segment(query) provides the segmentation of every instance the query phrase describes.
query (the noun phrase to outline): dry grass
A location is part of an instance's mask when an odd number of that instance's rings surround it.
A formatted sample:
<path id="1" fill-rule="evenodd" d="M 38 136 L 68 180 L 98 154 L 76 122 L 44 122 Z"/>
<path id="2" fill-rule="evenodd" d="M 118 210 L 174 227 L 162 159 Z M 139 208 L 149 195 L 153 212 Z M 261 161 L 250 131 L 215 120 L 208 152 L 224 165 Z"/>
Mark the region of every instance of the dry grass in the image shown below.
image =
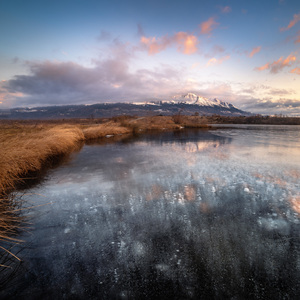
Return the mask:
<path id="1" fill-rule="evenodd" d="M 100 138 L 105 137 L 108 135 L 118 135 L 129 134 L 133 131 L 128 127 L 124 127 L 119 123 L 110 122 L 107 122 L 107 123 L 96 125 L 85 126 L 86 128 L 83 127 L 83 133 L 86 140 L 96 139 Z"/>
<path id="2" fill-rule="evenodd" d="M 153 116 L 151 117 L 143 117 L 128 121 L 128 126 L 135 128 L 135 131 L 140 132 L 138 131 L 157 130 L 173 130 L 180 129 L 181 126 L 179 124 L 175 124 L 171 116 Z"/>
<path id="3" fill-rule="evenodd" d="M 177 114 L 176 116 L 159 116 L 145 117 L 135 118 L 123 121 L 123 125 L 134 129 L 135 132 L 141 132 L 151 130 L 177 130 L 186 127 L 208 128 L 208 126 L 204 123 L 203 118 L 194 116 L 186 116 L 180 115 L 180 118 L 177 118 Z"/>
<path id="4" fill-rule="evenodd" d="M 0 288 L 3 280 L 10 276 L 19 264 L 20 260 L 13 250 L 16 244 L 23 242 L 17 238 L 18 233 L 19 233 L 23 223 L 23 219 L 21 215 L 21 208 L 22 204 L 20 200 L 15 198 L 11 193 L 10 195 L 4 196 L 0 199 L 0 240 L 1 244 L 0 249 Z M 9 269 L 9 271 L 5 271 L 5 269 Z"/>
<path id="5" fill-rule="evenodd" d="M 55 157 L 62 156 L 70 153 L 78 146 L 78 142 L 84 140 L 84 136 L 81 129 L 75 126 L 64 125 L 50 127 L 48 126 L 44 126 L 34 128 L 30 126 L 26 126 L 23 128 L 1 128 L 0 139 L 1 146 L 0 153 L 0 190 L 2 195 L 14 189 L 16 183 L 22 179 L 22 177 L 31 172 L 37 171 L 43 168 L 49 161 Z"/>
<path id="6" fill-rule="evenodd" d="M 10 241 L 19 242 L 19 240 L 14 237 L 19 232 L 20 224 L 22 220 L 19 215 L 21 209 L 20 207 L 20 203 L 16 202 L 14 197 L 12 196 L 7 196 L 4 198 L 0 199 L 0 221 L 1 219 L 0 226 L 0 241 Z M 1 250 L 2 249 L 4 248 L 0 246 Z"/>
<path id="7" fill-rule="evenodd" d="M 181 125 L 186 128 L 210 128 L 208 124 L 207 126 L 207 120 L 205 117 L 195 116 L 180 116 L 182 117 L 181 121 Z"/>

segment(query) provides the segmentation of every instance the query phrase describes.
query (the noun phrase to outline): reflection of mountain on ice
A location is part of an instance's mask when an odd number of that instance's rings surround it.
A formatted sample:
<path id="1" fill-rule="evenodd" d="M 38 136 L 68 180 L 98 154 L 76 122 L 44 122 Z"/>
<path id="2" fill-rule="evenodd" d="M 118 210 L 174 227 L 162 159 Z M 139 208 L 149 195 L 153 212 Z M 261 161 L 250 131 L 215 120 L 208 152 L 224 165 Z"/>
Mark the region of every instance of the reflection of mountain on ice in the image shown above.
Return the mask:
<path id="1" fill-rule="evenodd" d="M 163 145 L 166 144 L 170 144 L 174 147 L 182 147 L 188 152 L 197 152 L 204 151 L 208 149 L 217 148 L 223 145 L 231 143 L 232 139 L 228 137 L 218 136 L 211 133 L 211 132 L 194 128 L 196 129 L 192 129 L 172 132 L 166 132 L 156 133 L 155 135 L 149 134 L 145 136 L 139 138 L 139 141 L 148 143 L 159 144 Z"/>
<path id="2" fill-rule="evenodd" d="M 185 151 L 191 153 L 204 151 L 208 149 L 221 147 L 220 146 L 222 145 L 220 141 L 201 141 L 197 142 L 189 142 L 185 144 Z"/>

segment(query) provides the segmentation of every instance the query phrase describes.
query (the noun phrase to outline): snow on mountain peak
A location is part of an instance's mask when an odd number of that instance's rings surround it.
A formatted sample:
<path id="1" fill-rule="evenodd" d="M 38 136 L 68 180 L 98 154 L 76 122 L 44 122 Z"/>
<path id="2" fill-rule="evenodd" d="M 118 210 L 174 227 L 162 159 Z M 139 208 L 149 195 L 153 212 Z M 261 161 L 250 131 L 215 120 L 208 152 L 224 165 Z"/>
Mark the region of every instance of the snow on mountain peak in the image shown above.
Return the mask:
<path id="1" fill-rule="evenodd" d="M 202 96 L 197 95 L 193 93 L 188 93 L 184 95 L 177 95 L 172 97 L 173 102 L 180 103 L 191 104 L 195 104 L 201 106 L 206 106 L 215 107 L 215 106 L 227 108 L 235 108 L 235 106 L 227 102 L 221 101 L 220 100 L 216 98 L 212 100 L 209 99 Z"/>

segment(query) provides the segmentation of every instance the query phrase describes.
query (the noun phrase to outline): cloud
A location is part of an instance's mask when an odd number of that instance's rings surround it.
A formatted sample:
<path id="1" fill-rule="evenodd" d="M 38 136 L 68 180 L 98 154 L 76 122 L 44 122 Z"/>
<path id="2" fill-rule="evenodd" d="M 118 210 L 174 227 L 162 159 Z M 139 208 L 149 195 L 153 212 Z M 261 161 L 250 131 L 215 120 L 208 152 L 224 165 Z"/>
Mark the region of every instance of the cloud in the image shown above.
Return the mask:
<path id="1" fill-rule="evenodd" d="M 112 37 L 110 32 L 103 30 L 102 30 L 97 38 L 98 41 L 107 41 L 111 39 Z"/>
<path id="2" fill-rule="evenodd" d="M 250 59 L 251 58 L 256 54 L 260 52 L 261 48 L 261 46 L 260 46 L 253 48 L 250 54 L 249 55 Z"/>
<path id="3" fill-rule="evenodd" d="M 206 21 L 201 23 L 199 26 L 201 30 L 200 33 L 203 34 L 210 34 L 212 31 L 214 29 L 220 24 L 216 22 L 214 17 L 212 17 L 210 18 Z"/>
<path id="4" fill-rule="evenodd" d="M 225 50 L 222 46 L 218 45 L 217 45 L 213 46 L 212 52 L 215 54 L 217 53 L 221 53 L 225 52 Z"/>
<path id="5" fill-rule="evenodd" d="M 145 36 L 144 30 L 142 25 L 139 23 L 137 25 L 137 35 L 140 37 Z"/>
<path id="6" fill-rule="evenodd" d="M 299 113 L 300 106 L 300 102 L 299 100 L 289 99 L 284 99 L 280 99 L 275 101 L 273 101 L 269 99 L 265 99 L 245 102 L 244 104 L 247 109 L 252 110 L 260 111 L 263 113 L 273 114 L 276 113 L 290 113 L 294 112 L 291 110 L 293 110 L 298 113 Z"/>
<path id="7" fill-rule="evenodd" d="M 155 37 L 150 37 L 148 38 L 144 36 L 142 36 L 140 40 L 142 44 L 142 45 L 146 46 L 149 55 L 153 55 L 158 53 L 164 50 L 171 45 L 171 43 L 170 39 L 166 36 L 158 39 Z"/>
<path id="8" fill-rule="evenodd" d="M 273 86 L 268 85 L 259 83 L 232 83 L 234 93 L 238 100 L 238 107 L 245 110 L 253 113 L 266 114 L 281 114 L 296 115 L 300 115 L 300 99 L 297 99 L 297 91 L 293 89 L 278 88 Z"/>
<path id="9" fill-rule="evenodd" d="M 287 58 L 280 57 L 278 60 L 271 63 L 267 63 L 264 65 L 260 67 L 256 67 L 255 70 L 258 71 L 262 71 L 267 69 L 270 70 L 270 73 L 276 74 L 284 68 L 288 66 L 291 66 L 292 63 L 296 61 L 296 57 L 294 54 L 290 54 Z"/>
<path id="10" fill-rule="evenodd" d="M 298 67 L 293 69 L 289 72 L 291 73 L 294 73 L 300 75 L 300 68 Z"/>
<path id="11" fill-rule="evenodd" d="M 295 91 L 291 90 L 284 89 L 272 88 L 269 87 L 267 93 L 268 94 L 272 96 L 286 96 L 295 94 Z"/>
<path id="12" fill-rule="evenodd" d="M 207 62 L 207 66 L 210 66 L 222 64 L 222 63 L 230 58 L 230 55 L 228 55 L 223 57 L 222 57 L 218 59 L 214 57 L 208 60 L 210 61 Z"/>
<path id="13" fill-rule="evenodd" d="M 176 93 L 191 86 L 186 80 L 185 68 L 176 69 L 167 65 L 161 65 L 152 70 L 140 69 L 133 71 L 130 70 L 130 62 L 133 57 L 128 54 L 131 52 L 126 44 L 119 43 L 115 45 L 115 49 L 111 49 L 110 57 L 103 59 L 93 60 L 93 67 L 87 67 L 74 62 L 44 61 L 27 61 L 28 75 L 16 75 L 11 79 L 6 81 L 0 82 L 0 97 L 1 106 L 11 107 L 16 106 L 32 106 L 61 105 L 87 103 L 111 102 L 116 102 L 152 99 L 163 97 L 170 94 Z M 178 36 L 180 42 L 183 38 Z M 182 45 L 184 51 L 186 45 Z"/>
<path id="14" fill-rule="evenodd" d="M 12 60 L 13 65 L 14 64 L 17 64 L 19 61 L 19 59 L 16 55 Z"/>
<path id="15" fill-rule="evenodd" d="M 283 31 L 284 31 L 288 30 L 294 26 L 296 26 L 294 25 L 300 21 L 300 12 L 299 14 L 295 14 L 293 17 L 293 18 L 290 22 L 287 27 L 280 28 L 281 33 Z"/>
<path id="16" fill-rule="evenodd" d="M 196 52 L 197 52 L 197 48 L 198 40 L 196 36 L 189 34 L 188 34 L 185 32 L 179 32 L 175 34 L 174 39 L 174 40 L 177 45 L 179 53 L 180 52 L 186 54 L 192 54 Z"/>
<path id="17" fill-rule="evenodd" d="M 220 7 L 221 11 L 223 14 L 230 13 L 232 11 L 231 7 L 227 6 L 223 7 Z"/>
<path id="18" fill-rule="evenodd" d="M 174 45 L 177 47 L 178 52 L 189 55 L 197 52 L 198 38 L 194 35 L 184 32 L 179 32 L 171 36 L 165 36 L 161 38 L 151 37 L 148 38 L 143 35 L 140 40 L 142 44 L 148 51 L 149 55 L 153 55 L 158 53 Z"/>
<path id="19" fill-rule="evenodd" d="M 260 67 L 256 67 L 255 70 L 260 71 L 262 71 L 270 68 L 270 63 L 266 63 L 266 64 Z"/>
<path id="20" fill-rule="evenodd" d="M 252 96 L 259 95 L 283 96 L 287 96 L 294 95 L 295 93 L 295 91 L 291 89 L 290 90 L 286 89 L 282 89 L 274 88 L 270 86 L 262 84 L 254 84 L 250 85 L 247 85 L 244 89 L 244 87 L 241 89 L 239 91 L 240 94 L 247 94 Z"/>
<path id="21" fill-rule="evenodd" d="M 295 44 L 300 43 L 300 29 L 297 33 L 297 36 L 295 41 L 294 42 Z"/>
<path id="22" fill-rule="evenodd" d="M 208 52 L 204 54 L 204 57 L 208 59 L 209 59 L 216 56 L 224 55 L 225 49 L 220 45 L 214 45 Z"/>

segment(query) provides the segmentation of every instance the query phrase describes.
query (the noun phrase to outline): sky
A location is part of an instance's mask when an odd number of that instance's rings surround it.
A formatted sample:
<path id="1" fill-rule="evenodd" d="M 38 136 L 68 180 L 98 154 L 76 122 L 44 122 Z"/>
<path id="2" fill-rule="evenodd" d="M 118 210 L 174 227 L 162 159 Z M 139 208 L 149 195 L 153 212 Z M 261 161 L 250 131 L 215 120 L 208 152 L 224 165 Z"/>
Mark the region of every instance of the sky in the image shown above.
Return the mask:
<path id="1" fill-rule="evenodd" d="M 205 97 L 218 99 L 229 102 L 241 109 L 260 114 L 280 114 L 300 117 L 300 0 L 254 0 L 250 1 L 236 0 L 219 1 L 185 0 L 160 1 L 120 0 L 0 0 L 0 109 L 54 105 L 85 104 L 108 102 L 129 102 L 171 99 L 172 96 L 192 92 Z"/>

